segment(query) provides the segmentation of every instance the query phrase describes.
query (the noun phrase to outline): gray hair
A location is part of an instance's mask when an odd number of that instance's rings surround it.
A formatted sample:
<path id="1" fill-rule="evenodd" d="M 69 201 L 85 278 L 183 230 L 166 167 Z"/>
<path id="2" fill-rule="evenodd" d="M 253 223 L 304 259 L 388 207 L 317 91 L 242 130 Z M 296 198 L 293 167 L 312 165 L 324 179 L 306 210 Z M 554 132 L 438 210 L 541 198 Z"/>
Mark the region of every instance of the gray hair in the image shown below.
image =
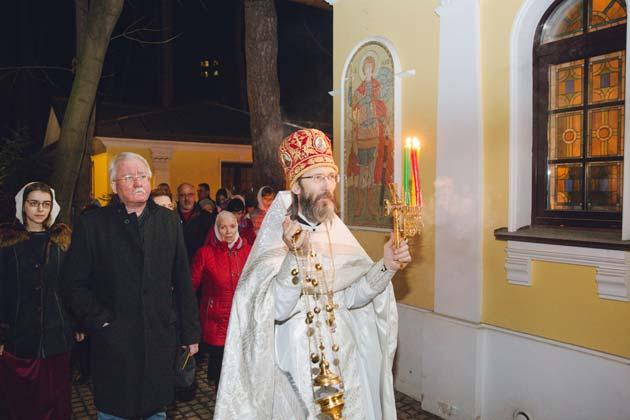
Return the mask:
<path id="1" fill-rule="evenodd" d="M 117 177 L 117 165 L 122 161 L 134 159 L 138 160 L 144 164 L 147 169 L 147 174 L 150 179 L 152 177 L 152 173 L 151 168 L 146 159 L 140 155 L 132 152 L 121 152 L 114 157 L 110 163 L 108 169 L 108 173 L 110 182 L 114 182 Z"/>
<path id="2" fill-rule="evenodd" d="M 225 219 L 232 219 L 238 221 L 237 217 L 231 212 L 226 210 L 220 211 L 216 218 L 215 221 L 216 226 L 218 226 Z"/>

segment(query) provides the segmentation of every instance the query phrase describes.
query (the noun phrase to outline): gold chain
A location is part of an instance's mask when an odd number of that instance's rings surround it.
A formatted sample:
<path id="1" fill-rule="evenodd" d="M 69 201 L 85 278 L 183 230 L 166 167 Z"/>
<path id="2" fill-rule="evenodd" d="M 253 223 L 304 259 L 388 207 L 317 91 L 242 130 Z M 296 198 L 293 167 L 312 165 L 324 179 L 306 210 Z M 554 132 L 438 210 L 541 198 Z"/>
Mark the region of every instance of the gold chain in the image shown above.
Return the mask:
<path id="1" fill-rule="evenodd" d="M 311 370 L 312 379 L 311 386 L 314 400 L 317 400 L 315 385 L 316 378 L 312 378 L 321 374 L 324 365 L 326 370 L 329 366 L 325 356 L 325 348 L 321 326 L 323 314 L 327 314 L 325 322 L 328 328 L 330 335 L 331 349 L 335 357 L 333 363 L 337 368 L 339 375 L 334 375 L 339 381 L 340 388 L 343 388 L 342 373 L 338 353 L 340 348 L 335 339 L 336 325 L 335 310 L 339 307 L 334 302 L 334 286 L 336 278 L 336 268 L 334 263 L 331 237 L 327 224 L 326 229 L 332 272 L 332 278 L 329 286 L 322 264 L 317 260 L 316 255 L 310 243 L 306 253 L 302 254 L 295 244 L 299 233 L 290 238 L 298 269 L 292 273 L 299 282 L 299 272 L 303 273 L 301 297 L 305 299 L 304 304 L 306 311 L 307 337 L 309 344 L 309 360 L 314 364 L 320 363 L 320 368 Z M 326 300 L 325 311 L 319 306 L 323 282 L 326 293 Z M 315 273 L 321 278 L 311 277 L 313 271 L 311 267 L 315 267 Z M 301 263 L 301 258 L 307 261 L 308 268 L 304 267 Z M 309 294 L 313 294 L 313 307 L 310 301 Z M 315 322 L 315 329 L 310 325 Z M 314 351 L 314 347 L 319 351 Z"/>

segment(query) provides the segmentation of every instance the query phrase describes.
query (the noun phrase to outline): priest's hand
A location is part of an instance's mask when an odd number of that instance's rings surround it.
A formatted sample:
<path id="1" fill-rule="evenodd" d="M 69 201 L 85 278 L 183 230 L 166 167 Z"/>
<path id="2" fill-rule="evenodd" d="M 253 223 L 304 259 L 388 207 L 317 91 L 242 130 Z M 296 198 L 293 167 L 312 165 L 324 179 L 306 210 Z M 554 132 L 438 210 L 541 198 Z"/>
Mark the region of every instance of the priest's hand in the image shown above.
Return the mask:
<path id="1" fill-rule="evenodd" d="M 308 242 L 308 232 L 303 232 L 300 224 L 296 221 L 291 219 L 287 216 L 283 223 L 283 240 L 287 246 L 291 251 L 298 250 L 305 246 L 307 246 Z"/>
<path id="2" fill-rule="evenodd" d="M 411 262 L 411 257 L 406 240 L 402 240 L 399 248 L 396 249 L 393 234 L 384 246 L 384 251 L 383 258 L 386 268 L 392 271 L 395 271 L 403 269 Z"/>

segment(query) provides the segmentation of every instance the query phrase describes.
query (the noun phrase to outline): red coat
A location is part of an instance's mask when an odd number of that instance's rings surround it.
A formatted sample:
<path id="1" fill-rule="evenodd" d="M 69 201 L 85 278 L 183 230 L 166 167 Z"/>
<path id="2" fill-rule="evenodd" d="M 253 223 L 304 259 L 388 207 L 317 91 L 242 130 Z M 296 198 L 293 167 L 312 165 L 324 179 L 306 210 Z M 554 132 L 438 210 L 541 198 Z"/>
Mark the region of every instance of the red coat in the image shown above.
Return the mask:
<path id="1" fill-rule="evenodd" d="M 216 346 L 224 346 L 227 333 L 230 311 L 235 290 L 243 268 L 252 247 L 240 237 L 230 250 L 225 242 L 217 239 L 213 228 L 209 243 L 198 250 L 191 263 L 191 274 L 193 286 L 196 290 L 201 284 L 202 292 L 199 310 L 203 341 L 208 344 Z"/>

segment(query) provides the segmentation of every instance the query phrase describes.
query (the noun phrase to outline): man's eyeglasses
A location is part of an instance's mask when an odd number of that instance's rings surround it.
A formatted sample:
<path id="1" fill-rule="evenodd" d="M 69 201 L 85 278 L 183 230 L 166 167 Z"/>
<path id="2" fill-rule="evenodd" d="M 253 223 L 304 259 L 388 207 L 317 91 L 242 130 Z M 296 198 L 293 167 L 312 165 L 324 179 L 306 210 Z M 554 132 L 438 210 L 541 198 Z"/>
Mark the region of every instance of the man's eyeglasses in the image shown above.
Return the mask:
<path id="1" fill-rule="evenodd" d="M 40 206 L 44 209 L 49 210 L 52 206 L 52 202 L 50 201 L 45 201 L 41 202 L 37 200 L 26 200 L 26 202 L 30 208 L 39 208 Z"/>
<path id="2" fill-rule="evenodd" d="M 312 179 L 313 183 L 320 184 L 327 180 L 333 182 L 338 183 L 340 180 L 340 175 L 338 174 L 331 174 L 327 175 L 319 174 L 315 174 L 317 175 L 309 176 L 303 176 L 299 178 L 302 179 Z"/>
<path id="3" fill-rule="evenodd" d="M 119 181 L 124 183 L 127 184 L 131 184 L 136 181 L 144 181 L 148 179 L 148 175 L 144 174 L 140 175 L 136 175 L 136 176 L 131 175 L 127 175 L 117 179 L 114 181 Z"/>

